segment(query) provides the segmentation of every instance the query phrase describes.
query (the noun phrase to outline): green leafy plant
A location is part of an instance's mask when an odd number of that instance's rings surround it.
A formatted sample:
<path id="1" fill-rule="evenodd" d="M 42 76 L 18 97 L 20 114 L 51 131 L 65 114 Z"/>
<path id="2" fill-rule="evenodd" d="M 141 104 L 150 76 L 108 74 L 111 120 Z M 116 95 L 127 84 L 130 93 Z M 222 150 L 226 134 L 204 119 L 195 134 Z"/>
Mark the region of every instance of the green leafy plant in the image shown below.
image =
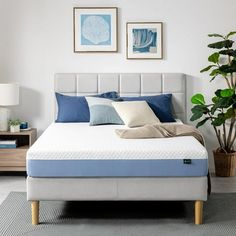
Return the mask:
<path id="1" fill-rule="evenodd" d="M 214 97 L 212 97 L 212 103 L 206 104 L 205 100 L 204 95 L 199 93 L 194 95 L 191 99 L 191 101 L 195 106 L 191 109 L 192 113 L 191 121 L 200 120 L 197 124 L 197 128 L 203 125 L 208 121 L 210 121 L 213 127 L 218 141 L 220 146 L 216 151 L 221 152 L 230 153 L 235 152 L 234 145 L 236 138 L 236 69 L 236 50 L 234 47 L 234 41 L 230 38 L 236 34 L 236 31 L 234 31 L 229 33 L 225 36 L 218 34 L 209 34 L 208 37 L 218 37 L 222 40 L 208 45 L 208 47 L 213 49 L 216 51 L 207 58 L 210 63 L 207 67 L 201 70 L 201 73 L 209 71 L 210 81 L 213 81 L 215 78 L 224 79 L 228 87 L 224 89 L 218 89 L 215 93 Z M 227 127 L 226 122 L 229 123 L 229 127 Z"/>
<path id="2" fill-rule="evenodd" d="M 14 119 L 16 120 L 9 120 L 8 122 L 9 126 L 17 126 L 21 124 L 21 121 L 18 119 Z"/>

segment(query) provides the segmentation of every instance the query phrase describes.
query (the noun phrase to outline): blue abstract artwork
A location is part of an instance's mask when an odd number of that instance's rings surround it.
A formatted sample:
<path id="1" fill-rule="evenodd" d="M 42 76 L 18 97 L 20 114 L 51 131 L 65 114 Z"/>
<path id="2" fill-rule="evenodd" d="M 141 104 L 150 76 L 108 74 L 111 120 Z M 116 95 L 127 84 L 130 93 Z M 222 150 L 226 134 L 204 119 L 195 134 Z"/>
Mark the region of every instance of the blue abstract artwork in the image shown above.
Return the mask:
<path id="1" fill-rule="evenodd" d="M 157 43 L 158 45 L 157 38 L 157 30 L 154 28 L 136 28 L 132 30 L 133 38 L 133 53 L 157 53 Z"/>
<path id="2" fill-rule="evenodd" d="M 81 14 L 81 45 L 111 45 L 111 15 L 105 14 L 99 14 L 95 15 L 91 14 Z"/>

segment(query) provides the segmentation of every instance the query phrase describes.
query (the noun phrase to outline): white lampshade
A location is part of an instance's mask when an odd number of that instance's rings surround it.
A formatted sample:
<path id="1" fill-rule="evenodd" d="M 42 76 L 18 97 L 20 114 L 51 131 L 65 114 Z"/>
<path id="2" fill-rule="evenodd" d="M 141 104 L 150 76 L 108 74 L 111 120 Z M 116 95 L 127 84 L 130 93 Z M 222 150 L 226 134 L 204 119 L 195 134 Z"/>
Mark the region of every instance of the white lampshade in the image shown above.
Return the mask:
<path id="1" fill-rule="evenodd" d="M 19 84 L 15 83 L 3 83 L 5 84 L 0 84 L 0 106 L 9 106 L 18 105 L 19 103 Z"/>

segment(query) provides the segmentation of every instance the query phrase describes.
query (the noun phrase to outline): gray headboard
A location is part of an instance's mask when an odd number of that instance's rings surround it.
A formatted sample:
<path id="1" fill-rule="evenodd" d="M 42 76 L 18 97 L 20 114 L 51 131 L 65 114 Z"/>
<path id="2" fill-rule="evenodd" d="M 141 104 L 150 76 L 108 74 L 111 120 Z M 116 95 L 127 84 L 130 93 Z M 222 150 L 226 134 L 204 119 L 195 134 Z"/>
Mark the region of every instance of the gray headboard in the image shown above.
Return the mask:
<path id="1" fill-rule="evenodd" d="M 110 91 L 116 91 L 122 96 L 133 96 L 154 95 L 159 94 L 172 93 L 173 95 L 172 101 L 173 105 L 173 113 L 175 117 L 180 119 L 185 122 L 186 120 L 186 78 L 185 74 L 179 73 L 56 73 L 55 76 L 55 92 L 57 92 L 68 95 L 93 95 L 99 93 Z"/>

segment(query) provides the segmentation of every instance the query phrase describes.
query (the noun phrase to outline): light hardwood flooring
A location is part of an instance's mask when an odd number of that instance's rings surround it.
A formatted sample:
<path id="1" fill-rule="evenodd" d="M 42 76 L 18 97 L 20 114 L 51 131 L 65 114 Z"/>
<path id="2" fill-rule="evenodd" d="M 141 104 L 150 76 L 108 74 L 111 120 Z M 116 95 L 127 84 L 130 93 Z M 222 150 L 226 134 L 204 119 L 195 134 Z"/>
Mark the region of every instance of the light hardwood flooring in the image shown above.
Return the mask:
<path id="1" fill-rule="evenodd" d="M 14 177 L 13 175 L 12 177 L 13 173 L 6 173 L 2 172 L 1 174 L 0 172 L 0 204 L 2 203 L 7 196 L 11 191 L 15 191 L 26 192 L 26 179 L 24 175 L 18 175 L 14 173 Z M 212 176 L 211 180 L 212 184 L 212 192 L 236 192 L 236 177 L 224 178 L 219 177 L 215 177 L 213 173 Z"/>

